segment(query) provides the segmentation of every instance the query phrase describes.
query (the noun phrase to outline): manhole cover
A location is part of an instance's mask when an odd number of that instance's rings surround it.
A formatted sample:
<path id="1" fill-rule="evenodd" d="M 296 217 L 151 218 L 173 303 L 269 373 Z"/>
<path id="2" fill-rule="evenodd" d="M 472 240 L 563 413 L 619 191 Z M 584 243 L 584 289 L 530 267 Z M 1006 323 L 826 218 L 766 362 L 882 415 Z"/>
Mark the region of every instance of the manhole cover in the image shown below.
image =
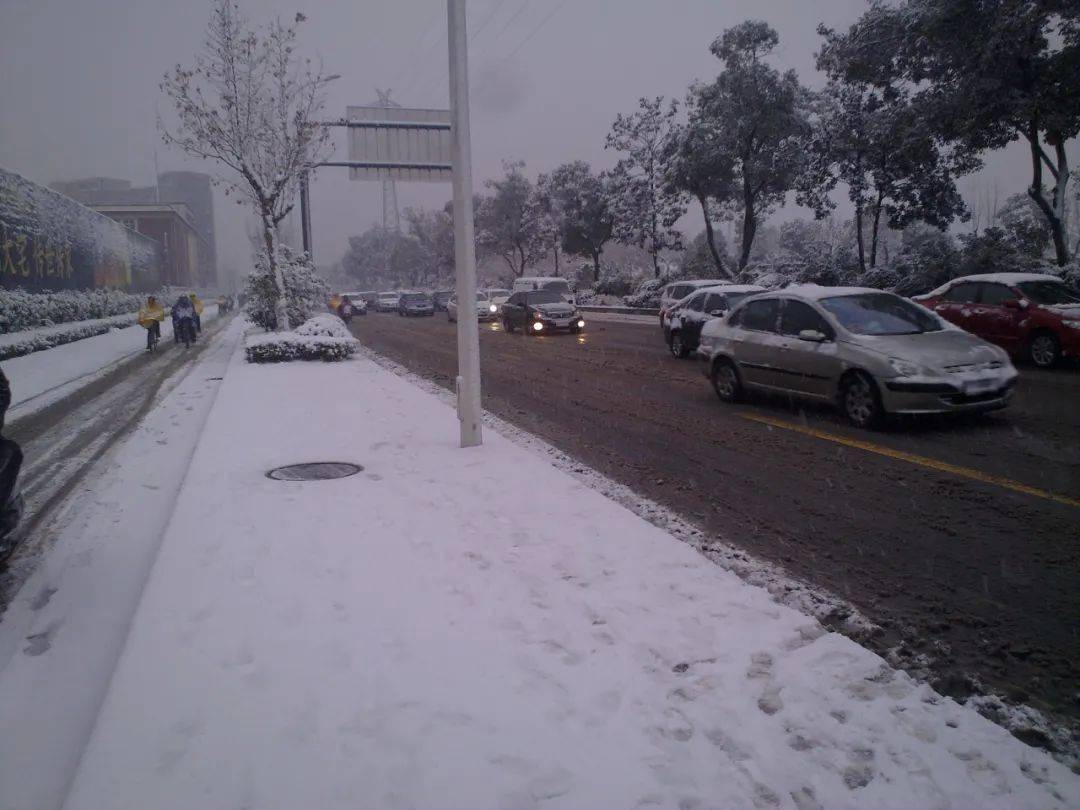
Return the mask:
<path id="1" fill-rule="evenodd" d="M 277 480 L 294 481 L 328 480 L 347 477 L 358 473 L 363 470 L 362 466 L 356 464 L 344 462 L 313 462 L 284 466 L 272 470 L 267 473 L 267 477 Z"/>

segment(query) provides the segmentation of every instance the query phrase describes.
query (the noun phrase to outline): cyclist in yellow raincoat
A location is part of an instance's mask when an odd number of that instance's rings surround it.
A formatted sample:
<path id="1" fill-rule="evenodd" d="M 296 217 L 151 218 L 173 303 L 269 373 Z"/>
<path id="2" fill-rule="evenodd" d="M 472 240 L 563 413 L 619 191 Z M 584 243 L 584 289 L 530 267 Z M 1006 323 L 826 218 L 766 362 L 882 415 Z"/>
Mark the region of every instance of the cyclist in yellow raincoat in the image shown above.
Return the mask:
<path id="1" fill-rule="evenodd" d="M 165 314 L 163 306 L 159 304 L 154 296 L 149 296 L 146 305 L 140 308 L 138 315 L 138 323 L 147 330 L 147 351 L 151 351 L 160 339 L 160 324 L 164 320 Z"/>

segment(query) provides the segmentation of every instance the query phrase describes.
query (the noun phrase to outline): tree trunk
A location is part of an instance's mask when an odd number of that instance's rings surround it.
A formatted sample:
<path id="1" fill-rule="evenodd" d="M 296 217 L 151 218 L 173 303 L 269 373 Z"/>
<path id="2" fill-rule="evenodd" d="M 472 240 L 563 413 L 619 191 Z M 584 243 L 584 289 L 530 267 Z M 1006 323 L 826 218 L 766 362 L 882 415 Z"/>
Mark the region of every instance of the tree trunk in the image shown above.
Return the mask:
<path id="1" fill-rule="evenodd" d="M 599 285 L 601 278 L 601 273 L 600 260 L 601 250 L 592 250 L 592 256 L 593 258 L 594 282 Z"/>
<path id="2" fill-rule="evenodd" d="M 706 240 L 716 268 L 722 278 L 730 278 L 730 274 L 725 267 L 716 247 L 714 231 L 710 217 L 707 202 L 707 198 L 703 195 L 699 195 L 698 200 L 701 205 L 704 217 L 705 224 Z"/>
<path id="3" fill-rule="evenodd" d="M 1033 117 L 1026 134 L 1031 151 L 1033 167 L 1033 184 L 1028 190 L 1029 196 L 1044 214 L 1051 229 L 1057 264 L 1062 267 L 1068 263 L 1069 253 L 1066 237 L 1065 210 L 1065 195 L 1068 179 L 1068 163 L 1062 140 L 1059 135 L 1054 143 L 1056 154 L 1056 185 L 1053 191 L 1053 200 L 1047 200 L 1043 190 L 1042 173 L 1044 156 L 1039 141 L 1038 117 Z"/>
<path id="4" fill-rule="evenodd" d="M 557 234 L 555 235 L 553 249 L 555 261 L 554 275 L 559 277 L 560 273 L 559 239 Z"/>
<path id="5" fill-rule="evenodd" d="M 275 282 L 278 296 L 275 307 L 277 325 L 278 331 L 289 331 L 290 327 L 288 316 L 284 277 L 280 267 L 276 260 L 276 256 L 274 236 L 274 227 L 271 216 L 264 210 L 261 214 L 264 233 L 264 239 L 270 270 Z"/>
<path id="6" fill-rule="evenodd" d="M 740 271 L 745 269 L 748 264 L 756 231 L 756 217 L 754 212 L 752 197 L 747 190 L 744 194 L 744 209 L 739 267 Z"/>
<path id="7" fill-rule="evenodd" d="M 865 254 L 865 243 L 863 229 L 863 208 L 861 202 L 855 205 L 855 221 L 856 235 L 860 273 L 865 274 L 866 269 Z"/>
<path id="8" fill-rule="evenodd" d="M 880 193 L 875 204 L 871 240 L 870 268 L 874 268 L 876 264 L 879 235 L 879 227 L 882 208 L 882 197 Z"/>

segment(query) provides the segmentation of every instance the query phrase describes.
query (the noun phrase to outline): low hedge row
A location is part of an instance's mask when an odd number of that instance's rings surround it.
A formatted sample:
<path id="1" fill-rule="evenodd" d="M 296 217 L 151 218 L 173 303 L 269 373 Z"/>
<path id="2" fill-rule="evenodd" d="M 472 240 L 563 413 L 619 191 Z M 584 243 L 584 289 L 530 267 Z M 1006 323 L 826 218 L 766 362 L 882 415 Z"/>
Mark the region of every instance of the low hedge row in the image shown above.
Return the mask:
<path id="1" fill-rule="evenodd" d="M 0 343 L 0 361 L 15 358 L 99 335 L 105 334 L 114 329 L 127 327 L 135 324 L 137 315 L 131 314 L 88 323 L 74 324 L 70 328 L 46 332 L 29 332 L 13 341 Z"/>

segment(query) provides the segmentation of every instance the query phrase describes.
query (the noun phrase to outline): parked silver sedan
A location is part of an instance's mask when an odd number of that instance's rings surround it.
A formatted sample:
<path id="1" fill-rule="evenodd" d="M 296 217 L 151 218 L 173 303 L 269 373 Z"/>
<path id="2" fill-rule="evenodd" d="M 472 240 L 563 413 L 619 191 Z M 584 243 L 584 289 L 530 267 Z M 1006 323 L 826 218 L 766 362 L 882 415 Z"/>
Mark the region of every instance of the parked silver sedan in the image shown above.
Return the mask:
<path id="1" fill-rule="evenodd" d="M 716 392 L 723 401 L 737 401 L 745 390 L 758 389 L 835 402 L 852 423 L 863 428 L 875 425 L 885 413 L 921 414 L 926 413 L 988 411 L 1007 406 L 1018 375 L 1005 351 L 955 327 L 924 308 L 894 294 L 872 289 L 802 285 L 745 299 L 727 318 L 713 320 L 704 326 L 698 351 Z"/>

